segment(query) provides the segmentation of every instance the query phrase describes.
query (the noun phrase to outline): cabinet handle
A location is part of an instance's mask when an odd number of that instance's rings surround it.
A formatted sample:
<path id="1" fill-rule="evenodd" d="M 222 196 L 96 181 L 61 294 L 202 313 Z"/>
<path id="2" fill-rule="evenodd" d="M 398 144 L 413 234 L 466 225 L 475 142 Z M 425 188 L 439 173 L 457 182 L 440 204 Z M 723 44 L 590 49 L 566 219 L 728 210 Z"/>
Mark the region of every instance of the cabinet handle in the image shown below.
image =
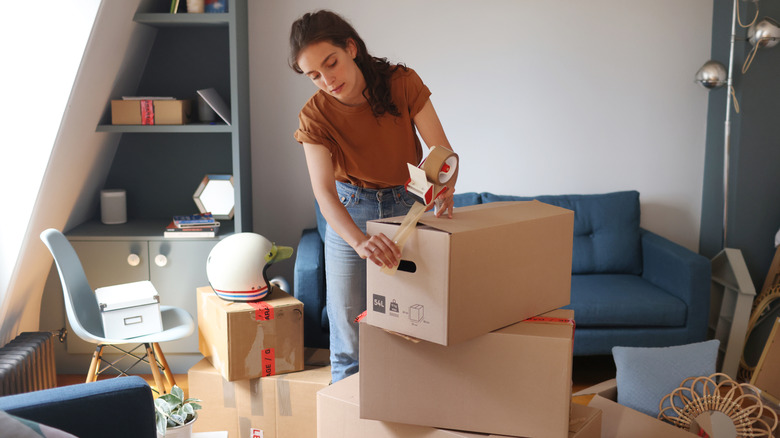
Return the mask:
<path id="1" fill-rule="evenodd" d="M 139 265 L 140 263 L 140 257 L 136 254 L 129 254 L 127 258 L 127 262 L 130 266 L 134 267 Z"/>
<path id="2" fill-rule="evenodd" d="M 168 261 L 166 256 L 162 254 L 158 254 L 154 259 L 155 263 L 158 267 L 162 267 L 166 266 Z"/>

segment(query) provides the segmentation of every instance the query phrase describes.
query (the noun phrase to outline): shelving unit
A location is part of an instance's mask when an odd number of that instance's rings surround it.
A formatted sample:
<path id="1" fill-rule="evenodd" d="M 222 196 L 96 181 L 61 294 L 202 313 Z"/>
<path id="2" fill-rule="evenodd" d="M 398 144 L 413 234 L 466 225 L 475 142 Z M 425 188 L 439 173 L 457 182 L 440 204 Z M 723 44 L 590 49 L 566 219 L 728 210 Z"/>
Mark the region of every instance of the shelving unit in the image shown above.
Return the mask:
<path id="1" fill-rule="evenodd" d="M 116 150 L 103 188 L 123 188 L 127 194 L 127 223 L 119 225 L 103 225 L 98 215 L 66 232 L 81 260 L 92 288 L 129 281 L 151 280 L 160 294 L 161 304 L 183 307 L 196 317 L 195 288 L 209 284 L 205 272 L 206 259 L 211 249 L 222 238 L 234 232 L 247 232 L 252 230 L 249 121 L 247 0 L 231 0 L 226 13 L 170 14 L 164 1 L 140 0 L 134 16 L 127 17 L 139 26 L 140 33 L 154 37 L 135 41 L 152 41 L 151 46 L 137 50 L 146 58 L 133 60 L 143 64 L 139 77 L 121 80 L 122 84 L 135 83 L 135 89 L 124 87 L 105 97 L 106 108 L 95 130 L 116 137 Z M 206 174 L 229 174 L 233 176 L 235 203 L 233 220 L 222 220 L 218 238 L 165 239 L 162 233 L 173 216 L 198 212 L 192 196 Z M 193 100 L 193 123 L 182 125 L 111 125 L 110 101 L 129 94 L 139 96 L 167 96 Z M 231 125 L 226 125 L 219 117 L 215 123 L 198 123 L 197 118 L 196 89 L 214 88 L 230 107 Z M 192 336 L 163 347 L 166 352 L 198 353 L 197 330 Z M 72 335 L 68 340 L 68 353 L 91 353 L 93 348 Z"/>
<path id="2" fill-rule="evenodd" d="M 718 359 L 718 370 L 736 379 L 740 360 L 743 352 L 752 303 L 756 295 L 755 289 L 740 249 L 726 248 L 712 259 L 712 272 L 711 299 L 708 339 L 718 339 L 720 343 Z"/>

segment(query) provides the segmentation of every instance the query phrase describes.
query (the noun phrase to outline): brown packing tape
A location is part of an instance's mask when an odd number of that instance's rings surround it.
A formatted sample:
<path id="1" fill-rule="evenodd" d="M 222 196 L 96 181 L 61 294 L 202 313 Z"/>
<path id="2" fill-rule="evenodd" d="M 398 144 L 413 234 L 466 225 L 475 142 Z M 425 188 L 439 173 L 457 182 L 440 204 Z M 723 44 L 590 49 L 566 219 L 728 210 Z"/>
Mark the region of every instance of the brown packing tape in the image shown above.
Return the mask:
<path id="1" fill-rule="evenodd" d="M 263 386 L 260 378 L 256 378 L 249 380 L 250 411 L 252 416 L 264 416 L 265 411 L 264 406 L 264 397 Z"/>
<path id="2" fill-rule="evenodd" d="M 276 379 L 277 416 L 293 416 L 292 407 L 292 403 L 290 391 L 290 382 L 282 376 L 281 376 Z"/>
<path id="3" fill-rule="evenodd" d="M 223 377 L 221 378 L 222 384 L 223 402 L 225 408 L 237 408 L 236 398 L 235 385 Z"/>
<path id="4" fill-rule="evenodd" d="M 434 193 L 437 194 L 442 188 L 446 187 L 451 190 L 457 179 L 459 168 L 458 155 L 452 151 L 444 147 L 435 146 L 431 150 L 428 156 L 423 163 L 423 169 L 429 182 L 434 184 Z"/>

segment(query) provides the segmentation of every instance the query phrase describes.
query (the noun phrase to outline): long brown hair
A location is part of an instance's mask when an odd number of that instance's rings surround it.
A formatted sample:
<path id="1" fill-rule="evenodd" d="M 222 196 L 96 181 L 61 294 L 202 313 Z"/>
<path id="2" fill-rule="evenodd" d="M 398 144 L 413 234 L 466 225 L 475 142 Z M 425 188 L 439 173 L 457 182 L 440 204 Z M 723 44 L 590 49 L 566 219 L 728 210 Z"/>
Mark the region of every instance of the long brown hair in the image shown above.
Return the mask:
<path id="1" fill-rule="evenodd" d="M 378 117 L 386 113 L 396 116 L 400 116 L 400 111 L 392 100 L 390 85 L 390 79 L 392 75 L 399 67 L 408 70 L 404 64 L 392 64 L 385 58 L 374 57 L 368 53 L 365 43 L 355 30 L 344 18 L 333 12 L 325 10 L 321 10 L 311 13 L 307 13 L 292 24 L 290 35 L 290 53 L 289 64 L 291 68 L 299 74 L 304 73 L 297 62 L 300 52 L 310 44 L 325 41 L 343 49 L 347 48 L 348 40 L 353 40 L 357 48 L 357 54 L 355 61 L 363 74 L 366 84 L 363 95 L 370 104 L 374 116 Z"/>

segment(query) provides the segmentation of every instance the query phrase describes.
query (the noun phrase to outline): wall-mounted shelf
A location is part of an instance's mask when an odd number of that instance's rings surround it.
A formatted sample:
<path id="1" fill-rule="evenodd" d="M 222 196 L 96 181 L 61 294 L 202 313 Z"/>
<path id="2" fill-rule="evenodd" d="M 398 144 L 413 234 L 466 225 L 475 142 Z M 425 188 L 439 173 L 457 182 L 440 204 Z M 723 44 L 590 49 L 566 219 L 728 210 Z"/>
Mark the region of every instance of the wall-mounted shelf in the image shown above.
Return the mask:
<path id="1" fill-rule="evenodd" d="M 138 23 L 145 24 L 157 27 L 201 26 L 227 26 L 230 22 L 230 14 L 226 13 L 200 13 L 196 14 L 180 13 L 176 14 L 164 13 L 136 13 L 133 20 Z"/>
<path id="2" fill-rule="evenodd" d="M 228 133 L 232 132 L 231 126 L 224 124 L 215 124 L 215 125 L 195 123 L 184 125 L 118 125 L 102 124 L 97 126 L 96 131 L 101 132 L 128 133 L 147 133 L 151 134 L 168 133 Z"/>

